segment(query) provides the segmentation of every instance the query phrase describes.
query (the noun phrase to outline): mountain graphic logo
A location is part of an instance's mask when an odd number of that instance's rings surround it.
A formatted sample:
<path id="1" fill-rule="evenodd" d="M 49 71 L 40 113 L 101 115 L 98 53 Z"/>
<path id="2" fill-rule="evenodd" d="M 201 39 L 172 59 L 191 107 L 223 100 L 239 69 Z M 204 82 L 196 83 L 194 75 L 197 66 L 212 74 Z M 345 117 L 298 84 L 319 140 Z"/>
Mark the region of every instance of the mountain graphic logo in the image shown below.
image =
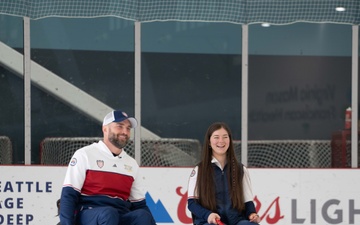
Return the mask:
<path id="1" fill-rule="evenodd" d="M 148 192 L 147 192 L 145 196 L 147 204 L 154 218 L 157 223 L 174 223 L 174 222 L 169 214 L 162 203 L 161 200 L 159 200 L 155 203 L 154 201 Z"/>

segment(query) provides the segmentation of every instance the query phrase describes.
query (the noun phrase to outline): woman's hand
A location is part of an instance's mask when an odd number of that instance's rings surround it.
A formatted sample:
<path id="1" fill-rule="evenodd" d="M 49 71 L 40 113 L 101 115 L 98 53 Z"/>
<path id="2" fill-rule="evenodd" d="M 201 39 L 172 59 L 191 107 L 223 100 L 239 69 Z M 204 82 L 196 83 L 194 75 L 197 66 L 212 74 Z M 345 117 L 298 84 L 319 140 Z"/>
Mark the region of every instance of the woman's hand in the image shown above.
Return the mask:
<path id="1" fill-rule="evenodd" d="M 260 218 L 258 214 L 256 213 L 251 213 L 249 216 L 249 221 L 251 222 L 260 223 Z"/>
<path id="2" fill-rule="evenodd" d="M 207 222 L 210 224 L 217 224 L 217 223 L 216 219 L 220 219 L 220 216 L 216 213 L 211 213 L 208 217 Z"/>

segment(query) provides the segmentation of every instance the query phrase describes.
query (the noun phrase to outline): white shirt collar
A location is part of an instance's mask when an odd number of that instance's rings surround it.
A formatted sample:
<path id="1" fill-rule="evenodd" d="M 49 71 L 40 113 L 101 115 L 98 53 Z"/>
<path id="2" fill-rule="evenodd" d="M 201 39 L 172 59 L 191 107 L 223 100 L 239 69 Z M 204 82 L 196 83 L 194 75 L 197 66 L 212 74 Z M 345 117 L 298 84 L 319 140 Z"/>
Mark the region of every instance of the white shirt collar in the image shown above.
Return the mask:
<path id="1" fill-rule="evenodd" d="M 105 152 L 106 152 L 106 154 L 113 156 L 113 153 L 111 151 L 101 139 L 99 142 L 98 142 L 101 147 L 101 150 Z M 124 150 L 123 148 L 120 154 L 119 153 L 119 158 L 125 157 L 127 154 Z"/>

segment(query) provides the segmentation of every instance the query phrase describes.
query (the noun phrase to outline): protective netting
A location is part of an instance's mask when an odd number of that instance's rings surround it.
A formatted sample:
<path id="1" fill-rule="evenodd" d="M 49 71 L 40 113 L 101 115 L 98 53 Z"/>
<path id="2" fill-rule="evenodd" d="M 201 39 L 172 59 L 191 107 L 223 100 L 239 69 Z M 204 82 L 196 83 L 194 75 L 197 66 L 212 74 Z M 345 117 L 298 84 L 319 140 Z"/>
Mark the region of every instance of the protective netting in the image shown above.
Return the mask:
<path id="1" fill-rule="evenodd" d="M 330 168 L 332 164 L 332 160 L 341 160 L 341 158 L 332 159 L 331 141 L 313 140 L 262 140 L 258 141 L 248 141 L 248 167 L 271 168 Z M 161 167 L 186 166 L 193 166 L 200 161 L 201 148 L 200 141 L 193 139 L 164 139 L 155 140 L 141 140 L 141 166 L 157 166 Z M 67 165 L 75 151 L 82 147 L 101 140 L 101 137 L 50 137 L 43 140 L 40 147 L 41 164 L 50 165 Z M 234 147 L 238 160 L 241 161 L 241 141 L 234 141 Z M 124 149 L 130 156 L 134 157 L 135 152 L 133 140 Z"/>
<path id="2" fill-rule="evenodd" d="M 261 167 L 284 168 L 327 168 L 331 167 L 331 148 L 330 141 L 312 140 L 268 140 L 270 141 L 262 140 L 257 141 L 248 141 L 248 167 Z M 238 160 L 241 160 L 241 141 L 234 141 L 234 146 Z"/>
<path id="3" fill-rule="evenodd" d="M 165 138 L 157 140 L 141 140 L 141 166 L 159 166 L 163 167 L 172 166 L 194 166 L 200 158 L 200 143 L 198 140 L 190 139 L 168 139 Z M 85 146 L 103 139 L 99 137 L 50 137 L 45 139 L 41 142 L 40 149 L 41 164 L 52 165 L 67 165 L 75 151 Z M 125 148 L 125 150 L 130 156 L 135 157 L 135 149 L 134 142 L 131 140 Z"/>
<path id="4" fill-rule="evenodd" d="M 58 17 L 81 18 L 108 16 L 120 17 L 125 19 L 143 22 L 156 21 L 191 21 L 214 22 L 225 22 L 243 24 L 247 24 L 267 22 L 273 24 L 286 24 L 298 22 L 331 23 L 351 24 L 358 25 L 360 20 L 360 0 L 231 0 L 227 1 L 221 0 L 179 0 L 175 1 L 161 0 L 95 0 L 91 1 L 87 0 L 26 0 L 22 1 L 18 0 L 0 0 L 0 14 L 20 16 L 26 16 L 32 19 L 37 19 L 47 17 Z M 344 7 L 346 10 L 342 12 L 338 12 L 334 9 L 339 6 Z"/>
<path id="5" fill-rule="evenodd" d="M 0 164 L 12 164 L 12 154 L 13 152 L 12 147 L 12 143 L 9 137 L 5 136 L 0 136 Z"/>

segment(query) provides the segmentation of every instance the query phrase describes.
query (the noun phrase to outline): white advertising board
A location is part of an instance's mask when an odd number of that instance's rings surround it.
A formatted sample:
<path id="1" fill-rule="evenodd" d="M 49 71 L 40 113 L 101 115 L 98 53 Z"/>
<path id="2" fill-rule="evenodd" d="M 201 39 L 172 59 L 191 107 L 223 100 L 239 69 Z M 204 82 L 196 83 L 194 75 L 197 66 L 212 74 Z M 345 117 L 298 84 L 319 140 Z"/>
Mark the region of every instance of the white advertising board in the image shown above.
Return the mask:
<path id="1" fill-rule="evenodd" d="M 249 168 L 253 187 L 255 205 L 262 219 L 261 225 L 273 224 L 280 225 L 302 224 L 306 225 L 315 224 L 360 224 L 360 169 L 261 169 Z M 0 225 L 54 225 L 58 223 L 56 202 L 60 195 L 66 167 L 24 166 L 0 166 Z M 184 224 L 192 224 L 189 211 L 187 209 L 187 180 L 193 168 L 152 168 L 145 167 L 141 168 L 145 185 L 147 201 L 157 223 L 165 225 Z"/>

